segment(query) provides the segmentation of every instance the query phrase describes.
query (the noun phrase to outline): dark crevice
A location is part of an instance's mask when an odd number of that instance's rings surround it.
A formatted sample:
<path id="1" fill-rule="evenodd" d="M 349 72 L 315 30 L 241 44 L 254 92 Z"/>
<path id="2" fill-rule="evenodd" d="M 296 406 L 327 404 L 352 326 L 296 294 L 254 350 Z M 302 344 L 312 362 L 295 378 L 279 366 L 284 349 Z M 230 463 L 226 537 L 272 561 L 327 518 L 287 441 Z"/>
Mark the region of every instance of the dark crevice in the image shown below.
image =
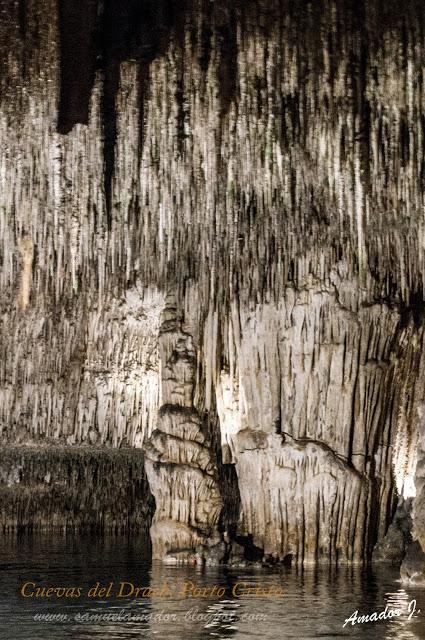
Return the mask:
<path id="1" fill-rule="evenodd" d="M 252 534 L 245 536 L 236 536 L 235 540 L 237 544 L 244 548 L 245 561 L 253 562 L 257 562 L 263 559 L 264 555 L 264 550 L 254 544 Z"/>
<path id="2" fill-rule="evenodd" d="M 199 52 L 198 59 L 201 70 L 205 73 L 208 69 L 211 55 L 211 40 L 213 32 L 211 23 L 212 11 L 212 3 L 208 0 L 203 0 L 202 5 L 202 19 L 200 39 Z"/>
<path id="3" fill-rule="evenodd" d="M 237 32 L 236 11 L 233 4 L 231 2 L 222 14 L 220 23 L 217 26 L 217 37 L 219 49 L 221 50 L 221 58 L 218 81 L 219 81 L 222 116 L 226 113 L 235 97 L 237 85 L 237 43 L 236 36 Z"/>
<path id="4" fill-rule="evenodd" d="M 425 316 L 425 302 L 422 290 L 411 292 L 408 304 L 401 307 L 400 312 L 400 329 L 405 328 L 412 319 L 416 329 L 423 327 Z"/>
<path id="5" fill-rule="evenodd" d="M 18 17 L 20 34 L 23 41 L 26 37 L 27 27 L 27 9 L 26 4 L 27 0 L 19 0 L 18 5 Z"/>
<path id="6" fill-rule="evenodd" d="M 95 76 L 96 56 L 96 48 L 97 10 L 98 0 L 87 0 L 78 3 L 74 0 L 59 0 L 60 61 L 60 91 L 57 130 L 60 134 L 68 134 L 77 123 L 88 124 L 90 100 Z"/>

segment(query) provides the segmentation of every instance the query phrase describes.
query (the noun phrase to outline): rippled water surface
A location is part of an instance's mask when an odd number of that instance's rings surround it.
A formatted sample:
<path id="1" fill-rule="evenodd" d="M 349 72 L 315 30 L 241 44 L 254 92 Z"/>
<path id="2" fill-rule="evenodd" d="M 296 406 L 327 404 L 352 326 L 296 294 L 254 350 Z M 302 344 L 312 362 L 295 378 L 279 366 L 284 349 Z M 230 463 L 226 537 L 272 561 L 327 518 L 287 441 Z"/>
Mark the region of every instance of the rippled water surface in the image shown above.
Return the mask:
<path id="1" fill-rule="evenodd" d="M 283 570 L 247 569 L 166 567 L 149 561 L 144 540 L 115 538 L 101 541 L 88 537 L 26 537 L 19 538 L 5 537 L 0 543 L 0 637 L 9 640 L 54 640 L 71 639 L 76 640 L 137 638 L 186 640 L 263 638 L 268 640 L 321 638 L 326 639 L 343 638 L 425 640 L 425 589 L 404 587 L 397 581 L 397 573 L 387 570 L 368 572 L 355 569 L 297 571 L 289 568 Z M 383 612 L 387 605 L 387 612 L 398 609 L 401 615 L 390 620 L 343 626 L 356 609 L 360 615 Z M 72 587 L 81 589 L 81 597 L 35 597 L 37 587 Z M 97 584 L 107 590 L 100 597 L 87 598 L 88 590 Z M 129 593 L 136 587 L 156 590 L 146 597 Z M 25 594 L 32 596 L 24 598 L 19 591 L 26 582 Z M 62 621 L 45 619 L 50 615 L 63 617 Z M 416 609 L 409 619 L 408 604 Z M 120 587 L 123 597 L 118 598 Z"/>

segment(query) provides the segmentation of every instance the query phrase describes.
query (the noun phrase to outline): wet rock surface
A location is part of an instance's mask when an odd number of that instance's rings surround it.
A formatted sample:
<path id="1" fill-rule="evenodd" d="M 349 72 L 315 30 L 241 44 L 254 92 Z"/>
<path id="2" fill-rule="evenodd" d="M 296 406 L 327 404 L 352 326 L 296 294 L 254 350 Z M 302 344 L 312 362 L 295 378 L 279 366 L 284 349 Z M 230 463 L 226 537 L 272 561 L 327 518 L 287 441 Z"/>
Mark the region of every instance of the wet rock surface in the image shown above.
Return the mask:
<path id="1" fill-rule="evenodd" d="M 398 504 L 394 516 L 385 536 L 375 547 L 373 551 L 373 563 L 389 563 L 395 566 L 400 566 L 412 541 L 411 499 L 405 501 L 401 499 Z"/>
<path id="2" fill-rule="evenodd" d="M 418 541 L 414 541 L 408 546 L 406 555 L 401 566 L 401 581 L 407 583 L 425 585 L 425 554 L 421 546 Z"/>

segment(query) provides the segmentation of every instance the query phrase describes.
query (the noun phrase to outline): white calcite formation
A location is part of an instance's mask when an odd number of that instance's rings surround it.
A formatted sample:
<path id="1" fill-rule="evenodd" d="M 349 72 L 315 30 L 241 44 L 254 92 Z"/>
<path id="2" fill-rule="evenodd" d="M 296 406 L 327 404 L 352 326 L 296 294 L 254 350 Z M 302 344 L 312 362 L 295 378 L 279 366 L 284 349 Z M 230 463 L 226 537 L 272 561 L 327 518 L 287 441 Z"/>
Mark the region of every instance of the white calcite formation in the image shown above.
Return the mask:
<path id="1" fill-rule="evenodd" d="M 86 443 L 117 447 L 128 445 L 141 448 L 145 435 L 152 427 L 158 403 L 158 369 L 157 338 L 164 297 L 158 291 L 150 290 L 143 291 L 137 286 L 127 290 L 119 298 L 111 299 L 100 308 L 84 299 L 70 312 L 41 306 L 27 311 L 25 315 L 13 310 L 14 326 L 13 331 L 5 319 L 1 326 L 2 364 L 2 384 L 0 390 L 0 430 L 3 441 L 24 443 L 35 440 L 53 440 L 69 445 Z"/>
<path id="2" fill-rule="evenodd" d="M 145 463 L 148 480 L 156 502 L 156 507 L 151 532 L 153 547 L 153 557 L 170 562 L 191 562 L 210 561 L 211 547 L 218 547 L 217 552 L 224 557 L 224 544 L 221 550 L 218 523 L 222 507 L 217 467 L 209 435 L 202 417 L 194 405 L 194 394 L 197 366 L 196 352 L 192 336 L 182 328 L 175 305 L 169 301 L 165 308 L 159 333 L 160 375 L 160 405 L 156 425 L 145 445 L 146 459 Z"/>
<path id="3" fill-rule="evenodd" d="M 372 304 L 336 295 L 339 283 L 335 280 L 327 286 L 310 284 L 297 292 L 289 288 L 280 303 L 262 304 L 233 312 L 229 326 L 231 341 L 226 355 L 229 365 L 226 372 L 220 375 L 216 386 L 222 441 L 236 468 L 241 496 L 241 532 L 252 535 L 254 543 L 268 554 L 282 559 L 288 556 L 307 562 L 332 558 L 347 561 L 360 560 L 388 528 L 388 513 L 394 510 L 393 469 L 388 460 L 398 461 L 400 477 L 405 478 L 411 470 L 406 467 L 414 452 L 397 450 L 398 434 L 407 432 L 405 416 L 413 410 L 413 399 L 409 396 L 412 383 L 412 372 L 422 344 L 415 339 L 416 329 L 409 321 L 402 329 L 398 311 L 381 304 Z"/>
<path id="4" fill-rule="evenodd" d="M 130 13 L 111 23 L 103 51 L 95 51 L 95 30 L 109 27 L 91 23 L 102 10 L 129 8 L 130 4 L 39 0 L 24 3 L 0 0 L 0 127 L 0 431 L 2 442 L 19 447 L 91 447 L 112 452 L 140 449 L 156 504 L 152 532 L 154 556 L 175 561 L 217 561 L 239 557 L 234 540 L 251 555 L 301 562 L 365 560 L 386 536 L 400 498 L 412 499 L 413 541 L 425 548 L 422 415 L 425 362 L 423 356 L 425 245 L 424 200 L 424 3 L 340 2 L 335 0 L 301 3 L 282 0 L 187 2 L 172 10 L 165 0 L 156 3 L 161 30 L 155 29 L 155 12 L 141 10 L 147 25 L 128 24 Z M 75 51 L 67 49 L 70 33 L 81 39 Z M 14 509 L 2 522 L 19 522 Z"/>

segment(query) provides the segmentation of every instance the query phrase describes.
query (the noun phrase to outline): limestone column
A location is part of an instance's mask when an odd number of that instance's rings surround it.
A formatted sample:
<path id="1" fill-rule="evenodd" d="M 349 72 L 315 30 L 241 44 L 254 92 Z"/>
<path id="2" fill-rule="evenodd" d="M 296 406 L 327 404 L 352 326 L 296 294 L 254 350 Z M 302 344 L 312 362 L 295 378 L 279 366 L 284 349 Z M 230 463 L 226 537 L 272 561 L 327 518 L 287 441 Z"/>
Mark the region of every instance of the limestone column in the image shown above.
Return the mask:
<path id="1" fill-rule="evenodd" d="M 193 403 L 197 358 L 192 336 L 184 331 L 173 300 L 168 299 L 163 315 L 159 333 L 160 385 L 160 397 L 157 424 L 146 443 L 146 469 L 150 486 L 156 502 L 156 509 L 151 530 L 153 558 L 172 563 L 211 563 L 219 560 L 225 545 L 220 544 L 218 525 L 222 504 L 219 488 L 217 468 L 211 449 L 211 442 L 201 416 Z"/>

